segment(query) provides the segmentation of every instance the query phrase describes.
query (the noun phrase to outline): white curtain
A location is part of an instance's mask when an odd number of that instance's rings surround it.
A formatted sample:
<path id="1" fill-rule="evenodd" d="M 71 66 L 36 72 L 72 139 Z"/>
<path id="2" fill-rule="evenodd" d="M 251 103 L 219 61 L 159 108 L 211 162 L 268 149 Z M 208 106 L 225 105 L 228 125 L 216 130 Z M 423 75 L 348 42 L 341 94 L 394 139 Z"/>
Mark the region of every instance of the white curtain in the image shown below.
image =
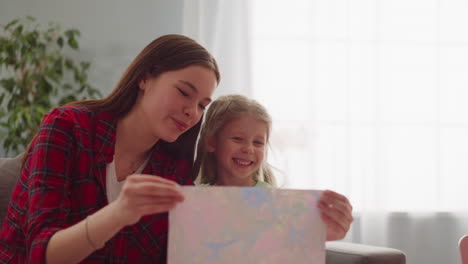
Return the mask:
<path id="1" fill-rule="evenodd" d="M 250 53 L 251 51 L 249 27 L 249 15 L 248 0 L 225 1 L 211 0 L 184 0 L 183 34 L 193 38 L 198 41 L 212 53 L 217 60 L 221 73 L 221 83 L 215 92 L 215 97 L 222 94 L 239 93 L 251 96 L 251 74 Z"/>
<path id="2" fill-rule="evenodd" d="M 222 85 L 229 88 L 221 93 L 240 92 L 252 96 L 267 106 L 274 119 L 269 160 L 280 170 L 277 175 L 282 186 L 288 188 L 332 189 L 348 195 L 355 209 L 355 222 L 346 240 L 361 243 L 398 248 L 406 252 L 408 263 L 460 263 L 457 247 L 458 239 L 468 232 L 468 176 L 468 30 L 468 2 L 460 0 L 256 0 L 246 1 L 197 1 L 197 12 L 189 12 L 200 20 L 222 17 L 230 22 L 197 23 L 200 38 L 209 45 L 215 42 L 217 47 L 225 47 L 224 51 L 213 49 L 224 73 Z M 241 80 L 230 78 L 230 74 L 236 74 Z M 206 17 L 206 9 L 214 12 Z"/>

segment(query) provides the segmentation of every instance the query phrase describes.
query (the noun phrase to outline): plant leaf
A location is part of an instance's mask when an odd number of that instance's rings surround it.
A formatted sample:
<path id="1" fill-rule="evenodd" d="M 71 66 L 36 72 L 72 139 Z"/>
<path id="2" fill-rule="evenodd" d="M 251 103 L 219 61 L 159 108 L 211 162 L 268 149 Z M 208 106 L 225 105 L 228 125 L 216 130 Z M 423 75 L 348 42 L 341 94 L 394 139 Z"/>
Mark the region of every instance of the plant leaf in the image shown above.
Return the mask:
<path id="1" fill-rule="evenodd" d="M 57 44 L 58 44 L 60 48 L 62 48 L 64 43 L 63 38 L 64 37 L 59 37 L 57 40 Z"/>
<path id="2" fill-rule="evenodd" d="M 75 38 L 69 38 L 68 41 L 68 45 L 72 48 L 76 50 L 77 48 L 78 50 L 78 44 Z"/>
<path id="3" fill-rule="evenodd" d="M 19 19 L 16 19 L 10 22 L 4 27 L 5 29 L 6 30 L 7 30 L 12 26 L 18 23 L 19 21 Z"/>

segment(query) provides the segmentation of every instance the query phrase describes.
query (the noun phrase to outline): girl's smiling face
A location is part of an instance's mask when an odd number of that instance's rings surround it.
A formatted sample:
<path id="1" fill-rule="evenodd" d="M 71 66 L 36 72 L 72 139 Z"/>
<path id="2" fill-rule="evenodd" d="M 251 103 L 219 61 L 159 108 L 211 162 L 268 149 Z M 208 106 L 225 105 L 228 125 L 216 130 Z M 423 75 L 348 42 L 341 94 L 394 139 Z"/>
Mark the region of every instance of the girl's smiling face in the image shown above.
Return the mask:
<path id="1" fill-rule="evenodd" d="M 265 157 L 265 147 L 267 142 L 268 132 L 268 126 L 266 122 L 257 119 L 246 113 L 245 116 L 235 119 L 229 122 L 220 130 L 218 134 L 207 140 L 207 148 L 208 152 L 213 152 L 215 156 L 217 164 L 217 173 L 218 181 L 224 185 L 247 186 L 251 186 L 255 185 L 254 175 L 260 167 Z"/>

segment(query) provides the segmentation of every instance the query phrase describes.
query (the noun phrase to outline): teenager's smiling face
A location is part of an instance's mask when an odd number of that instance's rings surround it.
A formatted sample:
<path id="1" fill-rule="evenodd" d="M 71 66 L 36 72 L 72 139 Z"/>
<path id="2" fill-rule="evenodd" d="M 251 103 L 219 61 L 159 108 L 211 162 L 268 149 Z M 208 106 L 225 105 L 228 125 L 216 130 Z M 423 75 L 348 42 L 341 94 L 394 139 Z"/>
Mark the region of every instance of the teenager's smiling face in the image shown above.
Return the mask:
<path id="1" fill-rule="evenodd" d="M 266 122 L 257 119 L 246 113 L 244 116 L 233 120 L 226 124 L 215 137 L 207 139 L 207 148 L 208 152 L 213 152 L 216 158 L 217 164 L 217 175 L 218 179 L 224 182 L 230 182 L 237 185 L 251 186 L 255 183 L 252 176 L 257 172 L 265 158 L 265 150 L 268 134 L 268 126 Z"/>
<path id="2" fill-rule="evenodd" d="M 165 72 L 156 77 L 152 77 L 139 81 L 139 87 L 141 91 L 137 111 L 145 125 L 155 138 L 170 142 L 174 142 L 182 134 L 199 122 L 207 105 L 211 102 L 211 96 L 217 84 L 215 73 L 211 70 L 205 67 L 199 66 L 189 66 L 180 70 Z"/>

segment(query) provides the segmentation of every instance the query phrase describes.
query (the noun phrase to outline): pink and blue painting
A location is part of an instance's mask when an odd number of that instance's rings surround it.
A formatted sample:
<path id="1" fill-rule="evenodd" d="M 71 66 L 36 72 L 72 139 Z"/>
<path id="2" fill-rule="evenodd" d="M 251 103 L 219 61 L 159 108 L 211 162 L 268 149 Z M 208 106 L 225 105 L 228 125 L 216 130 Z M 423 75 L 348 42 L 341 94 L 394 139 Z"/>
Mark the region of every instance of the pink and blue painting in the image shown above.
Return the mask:
<path id="1" fill-rule="evenodd" d="M 320 212 L 316 205 L 321 195 L 321 191 L 313 190 L 301 190 L 279 189 L 256 187 L 198 187 L 188 186 L 182 188 L 186 199 L 169 213 L 168 264 L 197 263 L 209 264 L 214 263 L 256 263 L 285 263 L 296 264 L 307 263 L 321 264 L 325 263 L 325 246 L 326 228 L 320 217 Z"/>

